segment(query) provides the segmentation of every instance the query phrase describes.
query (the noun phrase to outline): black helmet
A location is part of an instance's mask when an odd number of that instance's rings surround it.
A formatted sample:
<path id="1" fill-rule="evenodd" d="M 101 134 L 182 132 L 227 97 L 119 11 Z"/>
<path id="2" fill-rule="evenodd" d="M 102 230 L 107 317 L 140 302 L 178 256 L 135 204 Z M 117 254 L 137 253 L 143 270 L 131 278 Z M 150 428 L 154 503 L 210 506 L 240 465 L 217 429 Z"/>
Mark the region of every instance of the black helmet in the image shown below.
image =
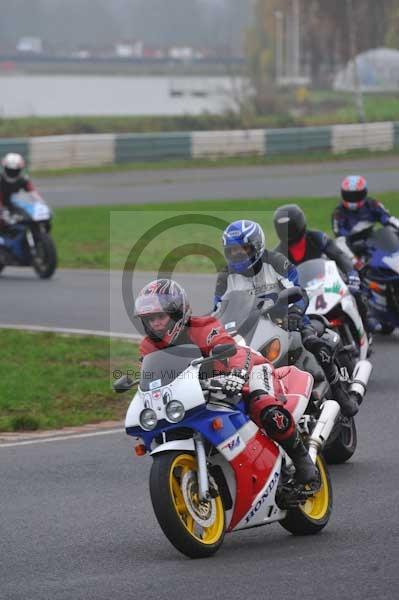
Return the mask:
<path id="1" fill-rule="evenodd" d="M 292 204 L 279 207 L 274 214 L 274 223 L 275 229 L 280 241 L 289 245 L 299 242 L 304 235 L 305 234 L 307 225 L 305 215 L 302 209 L 298 205 Z"/>

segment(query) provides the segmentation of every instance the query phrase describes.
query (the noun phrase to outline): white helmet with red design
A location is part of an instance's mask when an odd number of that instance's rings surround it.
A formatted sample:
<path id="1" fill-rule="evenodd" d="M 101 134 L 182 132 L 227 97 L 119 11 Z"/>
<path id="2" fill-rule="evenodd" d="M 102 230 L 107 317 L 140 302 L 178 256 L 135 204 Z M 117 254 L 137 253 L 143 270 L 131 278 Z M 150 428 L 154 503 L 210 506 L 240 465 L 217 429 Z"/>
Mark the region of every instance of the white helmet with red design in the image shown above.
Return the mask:
<path id="1" fill-rule="evenodd" d="M 176 282 L 170 279 L 159 279 L 151 282 L 142 289 L 135 300 L 135 308 L 134 315 L 141 319 L 145 331 L 148 336 L 155 341 L 162 341 L 168 345 L 172 345 L 175 341 L 186 325 L 191 315 L 191 308 L 185 290 Z M 154 331 L 149 323 L 155 316 L 165 314 L 169 316 L 169 320 L 166 324 L 163 331 Z"/>
<path id="2" fill-rule="evenodd" d="M 367 180 L 364 177 L 356 175 L 345 177 L 341 185 L 341 194 L 343 202 L 342 203 L 344 207 L 350 210 L 358 210 L 364 205 L 368 192 Z"/>
<path id="3" fill-rule="evenodd" d="M 23 158 L 20 154 L 14 153 L 9 153 L 2 159 L 3 175 L 4 179 L 9 183 L 13 183 L 18 180 L 25 166 L 25 162 Z"/>

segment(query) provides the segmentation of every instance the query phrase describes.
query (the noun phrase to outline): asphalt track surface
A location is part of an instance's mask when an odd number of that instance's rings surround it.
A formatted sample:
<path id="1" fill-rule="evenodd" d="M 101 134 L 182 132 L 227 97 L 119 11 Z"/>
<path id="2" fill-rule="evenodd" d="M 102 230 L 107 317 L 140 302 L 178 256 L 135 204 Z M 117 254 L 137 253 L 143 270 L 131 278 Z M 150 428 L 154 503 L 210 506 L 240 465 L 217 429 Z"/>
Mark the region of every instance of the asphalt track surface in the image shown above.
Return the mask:
<path id="1" fill-rule="evenodd" d="M 178 202 L 197 200 L 217 199 L 308 197 L 324 197 L 338 195 L 340 183 L 345 175 L 360 173 L 366 175 L 371 193 L 375 190 L 380 192 L 397 190 L 399 181 L 398 175 L 399 157 L 383 157 L 380 158 L 294 165 L 282 165 L 215 168 L 192 168 L 176 170 L 133 171 L 74 175 L 59 177 L 48 177 L 35 180 L 36 185 L 51 206 L 67 206 L 107 204 L 144 204 Z"/>
<path id="2" fill-rule="evenodd" d="M 373 357 L 374 371 L 368 395 L 357 418 L 359 437 L 358 451 L 349 463 L 331 468 L 334 492 L 334 511 L 328 527 L 317 537 L 293 538 L 277 524 L 227 536 L 219 553 L 211 559 L 192 562 L 176 552 L 163 535 L 153 515 L 148 490 L 149 458 L 135 458 L 130 440 L 122 433 L 0 448 L 0 600 L 107 600 L 115 598 L 170 600 L 184 598 L 230 598 L 294 600 L 305 598 L 369 600 L 396 598 L 399 581 L 399 490 L 397 433 L 399 429 L 397 362 L 399 337 L 377 338 Z M 30 270 L 7 268 L 0 278 L 0 322 L 57 326 L 130 333 L 133 329 L 123 304 L 120 291 L 120 273 L 113 274 L 110 281 L 106 272 L 62 270 L 50 281 L 39 281 Z M 190 289 L 195 311 L 206 312 L 211 302 L 214 281 L 208 276 L 187 276 L 179 280 Z M 115 202 L 163 201 L 148 183 L 141 187 L 149 193 L 146 198 L 122 189 L 111 199 Z M 102 185 L 101 177 L 94 176 L 101 198 L 90 190 L 78 200 L 109 203 L 110 195 Z M 78 199 L 74 192 L 61 190 L 52 204 L 73 203 Z M 229 189 L 222 186 L 223 178 L 212 184 L 219 194 L 209 189 L 209 197 L 230 196 Z M 193 184 L 177 184 L 188 199 L 193 199 Z M 378 168 L 382 183 L 374 186 L 381 191 L 391 178 Z M 281 195 L 305 195 L 296 178 L 296 188 Z M 255 196 L 268 195 L 261 176 Z M 250 197 L 251 191 L 240 192 L 238 176 L 234 188 L 241 197 Z M 334 170 L 324 173 L 324 177 L 338 178 L 343 174 Z M 149 274 L 144 274 L 133 283 L 138 286 L 148 280 Z M 397 189 L 397 177 L 395 181 L 390 189 Z M 158 190 L 167 187 L 160 181 Z M 282 180 L 275 179 L 280 189 Z"/>
<path id="3" fill-rule="evenodd" d="M 0 324 L 48 327 L 131 334 L 138 335 L 131 317 L 133 306 L 126 301 L 125 305 L 122 293 L 122 273 L 118 271 L 112 272 L 97 270 L 59 270 L 50 281 L 43 281 L 37 278 L 32 269 L 12 268 L 7 267 L 0 277 Z M 182 275 L 178 274 L 174 277 L 189 291 L 193 310 L 197 314 L 211 311 L 215 277 L 210 275 Z M 133 290 L 137 291 L 157 275 L 153 273 L 136 273 L 133 278 Z"/>
<path id="4" fill-rule="evenodd" d="M 399 427 L 397 364 L 399 338 L 393 337 L 377 341 L 374 357 L 375 369 L 368 396 L 357 419 L 359 438 L 358 451 L 349 463 L 331 468 L 334 496 L 333 514 L 326 529 L 316 537 L 293 537 L 276 524 L 226 536 L 224 545 L 212 559 L 190 561 L 175 551 L 163 535 L 153 515 L 147 487 L 151 458 L 135 458 L 130 440 L 121 432 L 103 436 L 0 448 L 1 509 L 0 514 L 0 596 L 2 600 L 106 600 L 117 598 L 152 600 L 211 598 L 226 600 L 233 598 L 293 600 L 320 598 L 327 600 L 368 600 L 396 598 L 399 581 L 399 497 L 397 432 Z"/>

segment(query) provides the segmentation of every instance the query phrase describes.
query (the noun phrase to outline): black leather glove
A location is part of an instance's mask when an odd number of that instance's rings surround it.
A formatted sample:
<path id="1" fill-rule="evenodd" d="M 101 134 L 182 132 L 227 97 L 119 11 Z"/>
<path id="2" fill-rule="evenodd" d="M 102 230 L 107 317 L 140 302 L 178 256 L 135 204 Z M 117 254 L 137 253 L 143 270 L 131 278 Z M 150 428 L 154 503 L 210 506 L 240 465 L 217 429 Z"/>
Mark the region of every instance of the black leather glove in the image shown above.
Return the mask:
<path id="1" fill-rule="evenodd" d="M 294 305 L 288 307 L 288 310 L 286 320 L 286 329 L 289 331 L 299 331 L 303 329 L 303 313 L 301 309 Z"/>
<path id="2" fill-rule="evenodd" d="M 232 396 L 241 393 L 244 386 L 248 380 L 248 372 L 244 369 L 240 369 L 234 368 L 229 374 L 224 376 L 220 378 L 222 385 L 222 391 L 228 396 Z"/>

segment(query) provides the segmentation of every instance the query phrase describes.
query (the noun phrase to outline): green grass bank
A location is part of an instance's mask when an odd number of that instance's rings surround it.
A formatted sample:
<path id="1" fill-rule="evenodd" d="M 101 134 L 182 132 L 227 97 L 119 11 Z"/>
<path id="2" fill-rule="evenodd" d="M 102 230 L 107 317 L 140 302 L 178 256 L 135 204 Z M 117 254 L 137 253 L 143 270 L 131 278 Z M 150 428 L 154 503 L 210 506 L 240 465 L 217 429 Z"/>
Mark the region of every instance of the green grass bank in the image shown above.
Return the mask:
<path id="1" fill-rule="evenodd" d="M 54 234 L 59 253 L 60 267 L 80 268 L 123 269 L 128 254 L 139 237 L 161 220 L 175 216 L 183 212 L 194 211 L 203 215 L 231 220 L 243 218 L 252 218 L 259 221 L 266 231 L 268 247 L 277 243 L 272 222 L 273 211 L 282 204 L 294 202 L 300 205 L 306 213 L 310 228 L 320 229 L 331 235 L 331 214 L 337 203 L 337 198 L 308 198 L 296 199 L 289 198 L 280 200 L 262 199 L 250 199 L 178 203 L 165 205 L 72 207 L 55 209 Z M 136 268 L 143 271 L 158 269 L 161 258 L 175 251 L 176 247 L 187 243 L 200 244 L 204 243 L 205 228 L 194 225 L 186 225 L 180 229 L 171 228 L 156 237 L 147 247 L 138 260 Z M 203 256 L 193 254 L 177 263 L 177 270 L 181 272 L 214 272 L 214 267 L 210 260 Z M 391 192 L 376 195 L 393 214 L 399 215 L 399 192 Z M 206 243 L 215 248 L 220 249 L 220 231 L 214 227 L 206 231 Z M 110 246 L 110 218 L 111 210 L 113 215 L 111 233 L 112 244 Z"/>
<path id="2" fill-rule="evenodd" d="M 138 369 L 138 360 L 137 344 L 103 338 L 90 337 L 66 336 L 49 333 L 33 333 L 8 330 L 0 330 L 0 345 L 3 350 L 2 360 L 0 366 L 0 431 L 10 432 L 43 429 L 52 429 L 110 420 L 123 419 L 129 402 L 129 394 L 121 395 L 114 393 L 111 389 L 112 373 L 114 369 Z"/>
<path id="3" fill-rule="evenodd" d="M 266 114 L 261 117 L 249 109 L 240 113 L 229 112 L 219 115 L 206 113 L 196 116 L 187 115 L 177 116 L 79 116 L 0 118 L 0 138 L 11 138 L 69 134 L 120 133 L 137 133 L 247 129 L 258 129 L 280 127 L 311 126 L 352 123 L 358 122 L 357 114 L 352 94 L 329 91 L 306 90 L 297 92 L 287 91 L 276 96 Z M 392 121 L 399 120 L 399 104 L 397 94 L 364 94 L 365 117 L 368 122 Z"/>

